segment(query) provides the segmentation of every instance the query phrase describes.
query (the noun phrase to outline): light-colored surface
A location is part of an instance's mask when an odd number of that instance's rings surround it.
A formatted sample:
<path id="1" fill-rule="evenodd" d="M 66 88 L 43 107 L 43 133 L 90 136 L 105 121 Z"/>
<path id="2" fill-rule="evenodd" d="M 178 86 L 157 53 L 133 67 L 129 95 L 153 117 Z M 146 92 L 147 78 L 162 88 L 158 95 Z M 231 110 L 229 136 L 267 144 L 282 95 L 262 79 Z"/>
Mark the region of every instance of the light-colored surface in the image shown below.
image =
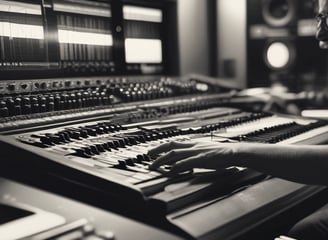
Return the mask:
<path id="1" fill-rule="evenodd" d="M 0 226 L 0 235 L 2 240 L 12 240 L 24 238 L 50 229 L 58 226 L 65 223 L 65 219 L 62 217 L 56 214 L 41 210 L 37 208 L 32 207 L 21 204 L 13 203 L 10 204 L 5 202 L 4 204 L 20 209 L 34 213 L 32 215 L 24 217 L 5 223 Z"/>
<path id="2" fill-rule="evenodd" d="M 219 76 L 222 76 L 222 60 L 235 60 L 236 64 L 236 76 L 233 80 L 237 82 L 239 87 L 242 88 L 246 87 L 246 24 L 247 20 L 246 11 L 246 0 L 217 0 L 217 29 L 218 38 L 218 62 Z"/>
<path id="3" fill-rule="evenodd" d="M 82 219 L 86 219 L 100 231 L 105 230 L 113 231 L 116 240 L 132 239 L 155 240 L 177 240 L 182 238 L 180 238 L 171 234 L 136 221 L 128 219 L 122 216 L 90 206 L 56 195 L 20 184 L 6 179 L 0 178 L 0 199 L 22 203 L 55 213 L 64 217 L 67 223 L 73 222 Z M 107 204 L 111 204 L 110 199 Z M 3 240 L 1 235 L 0 239 Z"/>
<path id="4" fill-rule="evenodd" d="M 203 0 L 177 0 L 178 10 L 178 24 L 180 64 L 180 74 L 185 75 L 191 73 L 196 73 L 200 74 L 209 75 L 209 54 L 208 23 L 208 19 L 207 6 L 208 2 Z"/>
<path id="5" fill-rule="evenodd" d="M 322 119 L 328 120 L 328 110 L 326 109 L 318 109 L 316 110 L 306 110 L 302 111 L 302 116 L 307 117 Z"/>
<path id="6" fill-rule="evenodd" d="M 125 39 L 126 57 L 126 62 L 129 63 L 161 63 L 162 61 L 162 41 L 159 39 L 144 39 L 128 38 L 130 39 Z"/>
<path id="7" fill-rule="evenodd" d="M 280 237 L 274 239 L 277 240 L 296 240 L 296 239 L 284 236 L 280 236 Z"/>

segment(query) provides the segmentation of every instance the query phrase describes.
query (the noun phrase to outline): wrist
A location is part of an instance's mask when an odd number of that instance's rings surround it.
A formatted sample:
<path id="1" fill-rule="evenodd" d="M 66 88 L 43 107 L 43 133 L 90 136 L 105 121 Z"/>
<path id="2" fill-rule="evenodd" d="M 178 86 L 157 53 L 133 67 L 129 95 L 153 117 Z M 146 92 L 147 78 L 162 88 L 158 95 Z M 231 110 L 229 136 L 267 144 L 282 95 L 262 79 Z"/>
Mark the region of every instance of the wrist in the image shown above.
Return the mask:
<path id="1" fill-rule="evenodd" d="M 232 151 L 232 155 L 231 160 L 234 162 L 232 163 L 234 166 L 247 167 L 248 167 L 248 164 L 247 164 L 251 158 L 252 152 L 252 145 L 254 144 L 242 143 L 235 143 L 237 144 L 233 144 Z"/>

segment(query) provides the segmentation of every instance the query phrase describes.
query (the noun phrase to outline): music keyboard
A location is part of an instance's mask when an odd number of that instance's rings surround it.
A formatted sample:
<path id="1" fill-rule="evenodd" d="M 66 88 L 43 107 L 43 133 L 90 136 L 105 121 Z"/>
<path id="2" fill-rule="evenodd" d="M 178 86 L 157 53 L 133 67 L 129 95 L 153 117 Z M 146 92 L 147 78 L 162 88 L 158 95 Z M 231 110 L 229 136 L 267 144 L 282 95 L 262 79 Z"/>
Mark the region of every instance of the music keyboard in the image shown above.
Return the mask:
<path id="1" fill-rule="evenodd" d="M 279 144 L 308 144 L 312 145 L 327 144 L 328 136 L 328 127 L 326 126 L 322 126 L 298 135 L 285 140 L 278 143 Z"/>

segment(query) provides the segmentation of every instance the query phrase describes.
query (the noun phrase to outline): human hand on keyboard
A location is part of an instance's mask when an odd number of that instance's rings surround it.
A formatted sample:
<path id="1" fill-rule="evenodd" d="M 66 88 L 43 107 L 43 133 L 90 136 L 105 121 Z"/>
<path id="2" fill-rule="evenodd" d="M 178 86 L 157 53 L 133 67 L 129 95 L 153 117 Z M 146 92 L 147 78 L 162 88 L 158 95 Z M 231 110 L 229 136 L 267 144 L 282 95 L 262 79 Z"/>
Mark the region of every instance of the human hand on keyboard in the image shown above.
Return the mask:
<path id="1" fill-rule="evenodd" d="M 238 157 L 236 149 L 239 144 L 224 143 L 210 142 L 190 142 L 179 143 L 181 142 L 171 142 L 163 144 L 149 151 L 149 155 L 157 159 L 149 166 L 149 169 L 155 170 L 164 165 L 171 165 L 171 168 L 169 172 L 173 174 L 187 171 L 195 168 L 218 169 L 234 166 L 234 162 Z"/>

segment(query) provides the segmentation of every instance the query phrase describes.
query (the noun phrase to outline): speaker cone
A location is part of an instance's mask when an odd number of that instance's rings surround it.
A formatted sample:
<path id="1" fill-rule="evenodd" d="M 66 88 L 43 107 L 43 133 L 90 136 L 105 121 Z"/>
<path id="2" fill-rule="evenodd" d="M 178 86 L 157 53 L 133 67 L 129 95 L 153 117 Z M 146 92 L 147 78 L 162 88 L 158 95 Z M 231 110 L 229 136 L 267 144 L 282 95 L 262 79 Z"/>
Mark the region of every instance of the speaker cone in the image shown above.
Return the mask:
<path id="1" fill-rule="evenodd" d="M 264 54 L 264 58 L 267 66 L 272 69 L 275 70 L 284 70 L 291 67 L 295 61 L 296 53 L 294 45 L 288 42 L 278 41 L 273 41 L 275 42 L 270 42 L 265 49 Z"/>
<path id="2" fill-rule="evenodd" d="M 276 27 L 282 27 L 287 25 L 291 23 L 291 21 L 295 18 L 296 10 L 296 2 L 293 0 L 263 0 L 263 2 L 262 7 L 263 5 L 262 11 L 264 20 L 270 25 Z"/>

